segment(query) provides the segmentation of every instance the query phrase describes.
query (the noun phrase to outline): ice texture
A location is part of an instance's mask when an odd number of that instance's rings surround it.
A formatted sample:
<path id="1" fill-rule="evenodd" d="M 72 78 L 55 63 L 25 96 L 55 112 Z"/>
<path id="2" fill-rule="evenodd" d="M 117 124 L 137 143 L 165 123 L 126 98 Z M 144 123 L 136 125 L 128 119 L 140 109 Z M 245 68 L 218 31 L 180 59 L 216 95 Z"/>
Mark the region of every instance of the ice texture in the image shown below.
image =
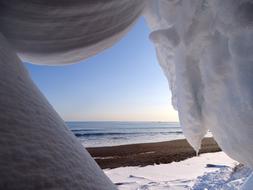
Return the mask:
<path id="1" fill-rule="evenodd" d="M 0 133 L 0 169 L 0 189 L 10 190 L 19 189 L 31 190 L 40 189 L 74 189 L 101 190 L 116 189 L 108 178 L 104 174 L 96 163 L 74 135 L 69 130 L 63 121 L 34 84 L 24 66 L 4 37 L 0 34 L 0 117 L 0 124 L 1 128 Z"/>
<path id="2" fill-rule="evenodd" d="M 253 1 L 245 0 L 170 0 L 149 1 L 149 8 L 146 10 L 145 15 L 147 22 L 152 31 L 149 38 L 154 42 L 157 52 L 157 56 L 165 74 L 168 78 L 172 94 L 172 100 L 174 107 L 178 110 L 181 123 L 185 135 L 190 144 L 198 151 L 200 146 L 201 140 L 208 129 L 212 131 L 214 137 L 222 149 L 233 158 L 253 168 L 253 158 L 252 154 L 253 150 L 253 89 L 252 85 L 253 79 L 253 58 L 252 54 L 253 50 Z"/>
<path id="3" fill-rule="evenodd" d="M 94 160 L 77 139 L 68 129 L 60 117 L 32 81 L 21 60 L 39 64 L 63 64 L 76 62 L 93 55 L 109 47 L 121 37 L 131 26 L 141 13 L 144 6 L 141 0 L 122 0 L 118 1 L 110 0 L 103 1 L 99 0 L 9 0 L 0 2 L 0 129 L 0 189 L 10 190 L 19 189 L 32 190 L 47 189 L 78 190 L 82 189 L 89 190 L 112 190 L 116 188 L 99 167 Z"/>
<path id="4" fill-rule="evenodd" d="M 94 55 L 110 47 L 124 35 L 131 27 L 135 21 L 140 16 L 145 4 L 143 0 L 122 0 L 118 1 L 112 0 L 59 0 L 34 0 L 30 1 L 24 0 L 9 0 L 7 1 L 0 1 L 0 31 L 8 40 L 23 61 L 30 62 L 34 64 L 60 65 L 64 64 L 75 63 Z"/>

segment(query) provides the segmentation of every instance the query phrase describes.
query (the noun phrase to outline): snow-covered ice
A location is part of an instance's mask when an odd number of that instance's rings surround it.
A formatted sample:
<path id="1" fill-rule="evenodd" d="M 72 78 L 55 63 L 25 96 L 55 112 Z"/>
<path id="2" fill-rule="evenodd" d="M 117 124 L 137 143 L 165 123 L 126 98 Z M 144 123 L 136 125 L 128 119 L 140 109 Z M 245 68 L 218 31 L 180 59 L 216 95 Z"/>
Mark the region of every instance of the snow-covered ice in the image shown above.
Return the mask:
<path id="1" fill-rule="evenodd" d="M 189 143 L 198 151 L 200 147 L 201 141 L 208 129 L 211 131 L 215 139 L 224 152 L 236 160 L 253 168 L 253 90 L 252 86 L 253 76 L 253 42 L 253 1 L 247 0 L 173 0 L 170 1 L 162 0 L 153 1 L 151 0 L 144 14 L 151 31 L 150 38 L 153 42 L 156 48 L 158 59 L 163 70 L 168 79 L 172 93 L 172 101 L 174 106 L 178 111 L 181 124 L 185 135 Z"/>
<path id="2" fill-rule="evenodd" d="M 144 0 L 122 0 L 118 1 L 112 0 L 103 1 L 93 0 L 70 0 L 72 1 L 64 0 L 59 1 L 55 0 L 38 0 L 34 1 L 18 0 L 11 0 L 9 1 L 0 1 L 0 10 L 1 14 L 0 21 L 0 32 L 7 38 L 22 60 L 35 64 L 50 65 L 61 65 L 65 64 L 76 63 L 109 48 L 127 33 L 141 14 L 144 7 Z M 131 14 L 128 13 L 131 9 Z"/>
<path id="3" fill-rule="evenodd" d="M 238 162 L 230 158 L 223 152 L 216 153 L 212 153 L 202 154 L 198 157 L 194 157 L 180 162 L 175 162 L 168 164 L 153 165 L 142 167 L 125 167 L 103 170 L 114 183 L 118 185 L 118 189 L 123 190 L 159 190 L 163 189 L 180 190 L 202 190 L 206 189 L 211 190 L 231 190 L 239 189 L 251 171 L 247 168 L 243 167 L 234 172 L 234 168 L 238 163 Z M 207 164 L 214 164 L 209 167 L 207 167 Z"/>

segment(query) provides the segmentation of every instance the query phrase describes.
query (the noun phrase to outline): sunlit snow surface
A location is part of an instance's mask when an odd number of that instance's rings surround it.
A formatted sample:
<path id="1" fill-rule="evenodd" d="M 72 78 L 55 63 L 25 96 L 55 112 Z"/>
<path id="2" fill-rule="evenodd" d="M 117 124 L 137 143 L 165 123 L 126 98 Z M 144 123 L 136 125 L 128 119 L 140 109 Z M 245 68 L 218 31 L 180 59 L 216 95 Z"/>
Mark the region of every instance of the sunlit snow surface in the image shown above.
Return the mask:
<path id="1" fill-rule="evenodd" d="M 250 173 L 249 169 L 244 167 L 233 173 L 233 168 L 239 163 L 229 158 L 223 151 L 218 153 L 211 153 L 203 154 L 198 157 L 191 158 L 184 161 L 168 164 L 152 165 L 144 167 L 124 167 L 113 169 L 108 169 L 104 170 L 108 177 L 117 185 L 119 190 L 134 190 L 138 189 L 143 190 L 160 190 L 164 189 L 175 190 L 204 190 L 205 188 L 209 190 L 235 190 L 241 187 L 242 184 Z M 213 164 L 213 167 L 206 167 L 208 164 Z"/>

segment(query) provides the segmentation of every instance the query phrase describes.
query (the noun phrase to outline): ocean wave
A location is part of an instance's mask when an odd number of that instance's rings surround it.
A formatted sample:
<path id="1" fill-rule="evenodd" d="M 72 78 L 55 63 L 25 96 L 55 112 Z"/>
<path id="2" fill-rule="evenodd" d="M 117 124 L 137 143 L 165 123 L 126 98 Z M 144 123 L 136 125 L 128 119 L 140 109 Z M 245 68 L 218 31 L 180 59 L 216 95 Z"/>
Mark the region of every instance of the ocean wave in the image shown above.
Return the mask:
<path id="1" fill-rule="evenodd" d="M 78 137 L 82 137 L 99 136 L 121 136 L 125 135 L 123 136 L 129 135 L 127 136 L 138 135 L 157 135 L 161 134 L 162 135 L 177 134 L 181 134 L 184 132 L 180 131 L 176 131 L 164 132 L 124 132 L 126 133 L 122 132 L 101 132 L 87 133 L 83 132 L 85 133 L 80 133 L 80 131 L 73 131 L 74 135 Z"/>

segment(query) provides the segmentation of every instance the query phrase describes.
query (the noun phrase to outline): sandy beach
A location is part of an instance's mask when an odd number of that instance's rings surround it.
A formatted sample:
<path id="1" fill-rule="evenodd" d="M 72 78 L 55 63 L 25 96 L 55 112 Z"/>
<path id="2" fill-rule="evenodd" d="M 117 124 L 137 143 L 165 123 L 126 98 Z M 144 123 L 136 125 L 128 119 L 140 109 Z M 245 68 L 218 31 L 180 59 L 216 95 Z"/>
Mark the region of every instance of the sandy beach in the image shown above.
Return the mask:
<path id="1" fill-rule="evenodd" d="M 188 143 L 184 138 L 180 140 L 176 140 L 163 142 L 151 143 L 146 143 L 125 145 L 106 147 L 101 147 L 87 148 L 90 154 L 94 157 L 96 161 L 102 169 L 109 168 L 114 168 L 126 166 L 143 166 L 155 164 L 165 163 L 169 163 L 175 161 L 179 161 L 195 156 L 196 154 L 192 147 Z M 200 153 L 216 152 L 220 151 L 220 149 L 216 142 L 211 138 L 206 138 L 202 140 L 202 145 Z"/>

